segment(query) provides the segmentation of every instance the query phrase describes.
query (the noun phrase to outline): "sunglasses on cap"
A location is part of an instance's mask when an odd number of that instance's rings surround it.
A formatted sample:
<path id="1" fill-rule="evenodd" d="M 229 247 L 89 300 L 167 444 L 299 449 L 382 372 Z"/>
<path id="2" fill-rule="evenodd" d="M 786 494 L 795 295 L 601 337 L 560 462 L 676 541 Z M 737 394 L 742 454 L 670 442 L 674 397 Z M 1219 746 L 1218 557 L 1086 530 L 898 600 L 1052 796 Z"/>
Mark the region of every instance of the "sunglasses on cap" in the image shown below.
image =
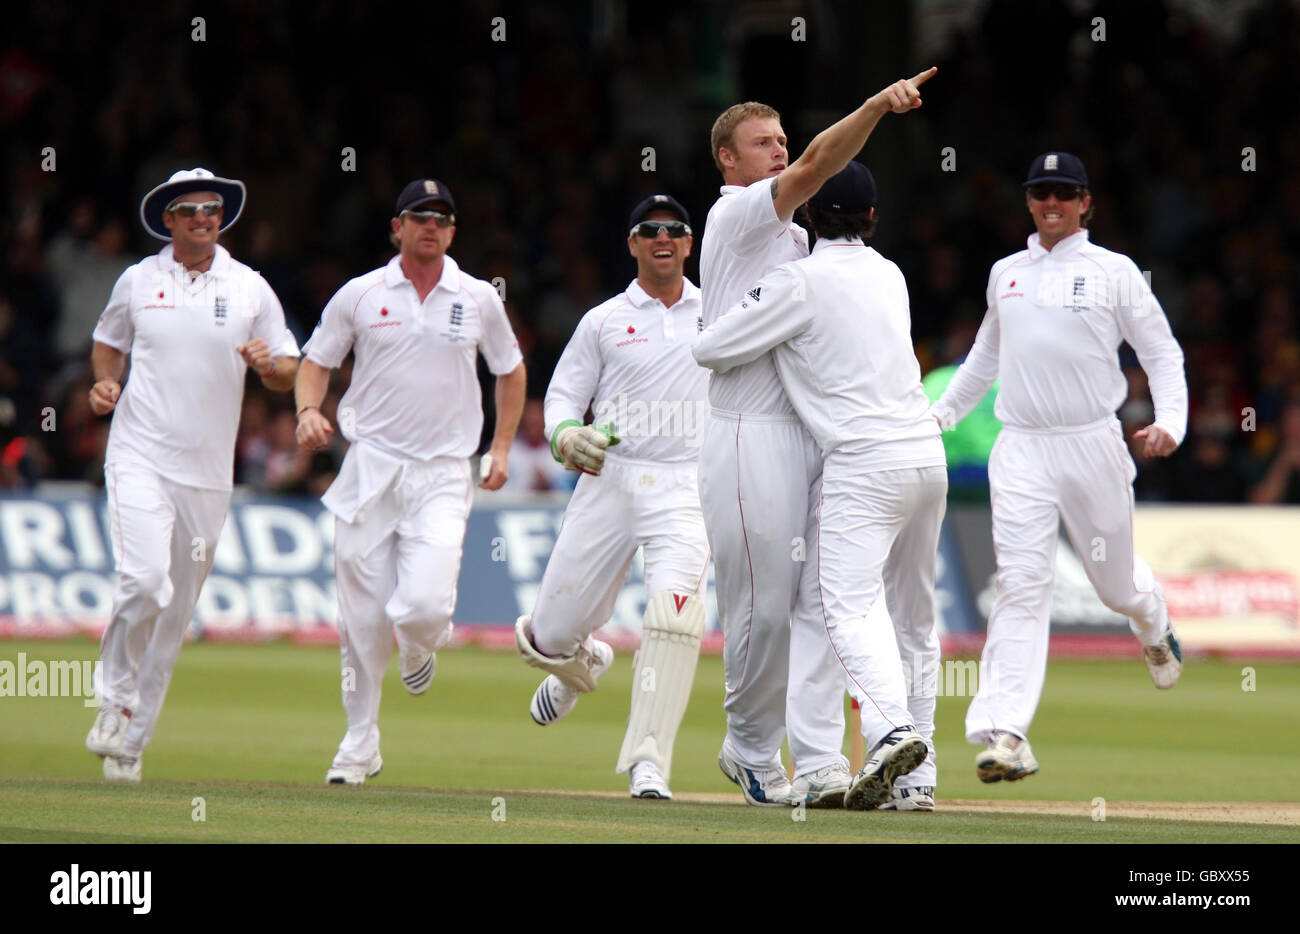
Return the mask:
<path id="1" fill-rule="evenodd" d="M 1082 189 L 1075 185 L 1061 184 L 1035 184 L 1028 188 L 1029 197 L 1038 201 L 1043 201 L 1054 195 L 1058 201 L 1070 201 L 1082 196 Z"/>
<path id="2" fill-rule="evenodd" d="M 455 224 L 455 215 L 451 213 L 429 210 L 424 211 L 408 210 L 399 215 L 403 218 L 409 217 L 417 223 L 423 224 L 433 219 L 438 227 L 445 228 Z"/>
<path id="3" fill-rule="evenodd" d="M 200 203 L 192 202 L 181 202 L 174 204 L 168 208 L 168 212 L 174 213 L 186 218 L 194 217 L 200 210 L 206 216 L 214 216 L 221 213 L 223 205 L 219 199 Z"/>
<path id="4" fill-rule="evenodd" d="M 679 221 L 645 221 L 634 226 L 630 232 L 629 237 L 636 235 L 649 239 L 657 238 L 660 230 L 666 231 L 670 238 L 679 238 L 692 235 L 691 227 L 683 222 Z"/>

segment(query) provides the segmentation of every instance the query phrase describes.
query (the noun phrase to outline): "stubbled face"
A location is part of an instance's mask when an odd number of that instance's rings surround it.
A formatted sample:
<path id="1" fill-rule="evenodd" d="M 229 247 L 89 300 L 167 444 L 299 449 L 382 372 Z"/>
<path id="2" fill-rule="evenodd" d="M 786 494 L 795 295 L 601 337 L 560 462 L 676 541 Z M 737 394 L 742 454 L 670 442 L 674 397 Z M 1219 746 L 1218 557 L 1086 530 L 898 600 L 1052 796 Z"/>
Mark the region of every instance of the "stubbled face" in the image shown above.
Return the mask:
<path id="1" fill-rule="evenodd" d="M 163 214 L 163 222 L 172 236 L 173 250 L 184 254 L 208 252 L 216 246 L 223 217 L 223 210 L 210 217 L 199 210 L 192 217 L 184 217 L 171 209 Z M 209 191 L 187 192 L 173 199 L 173 203 L 186 202 L 201 203 L 219 200 L 219 194 Z"/>
<path id="2" fill-rule="evenodd" d="M 454 238 L 456 226 L 440 227 L 433 218 L 422 222 L 405 212 L 402 217 L 391 219 L 392 229 L 398 238 L 400 251 L 403 257 L 409 258 L 421 263 L 435 262 L 445 255 Z M 414 206 L 413 211 L 435 211 L 451 213 L 448 205 L 441 201 L 431 201 Z"/>
<path id="3" fill-rule="evenodd" d="M 629 253 L 637 260 L 638 277 L 658 282 L 670 282 L 683 276 L 685 259 L 690 255 L 693 244 L 693 236 L 673 238 L 662 228 L 654 238 L 646 238 L 635 232 L 628 240 Z M 643 220 L 650 221 L 655 220 L 680 223 L 680 218 L 672 211 L 659 209 L 650 212 Z"/>
<path id="4" fill-rule="evenodd" d="M 719 154 L 724 167 L 724 177 L 728 183 L 747 186 L 763 179 L 775 176 L 786 168 L 788 159 L 787 138 L 778 120 L 774 118 L 751 117 L 741 122 L 732 134 L 732 147 L 722 147 Z"/>
<path id="5" fill-rule="evenodd" d="M 1035 224 L 1041 242 L 1049 249 L 1062 240 L 1078 231 L 1082 225 L 1081 219 L 1091 205 L 1090 195 L 1061 200 L 1054 191 L 1045 200 L 1037 200 L 1027 194 L 1026 198 L 1028 209 Z"/>

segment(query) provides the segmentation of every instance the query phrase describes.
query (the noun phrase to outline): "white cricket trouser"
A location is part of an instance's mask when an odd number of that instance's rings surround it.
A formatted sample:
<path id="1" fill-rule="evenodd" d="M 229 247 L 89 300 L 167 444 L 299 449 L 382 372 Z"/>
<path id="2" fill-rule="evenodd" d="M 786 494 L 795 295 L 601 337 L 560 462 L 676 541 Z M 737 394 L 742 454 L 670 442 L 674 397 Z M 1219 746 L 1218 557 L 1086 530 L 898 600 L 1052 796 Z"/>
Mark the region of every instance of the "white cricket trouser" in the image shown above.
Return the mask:
<path id="1" fill-rule="evenodd" d="M 647 598 L 664 590 L 699 596 L 708 572 L 709 548 L 697 491 L 695 463 L 669 464 L 620 458 L 608 454 L 600 476 L 582 475 L 566 508 L 554 548 L 543 574 L 531 620 L 535 646 L 546 656 L 571 655 L 589 635 L 609 621 L 637 548 L 643 549 Z"/>
<path id="2" fill-rule="evenodd" d="M 138 757 L 151 740 L 168 689 L 174 667 L 204 581 L 213 564 L 217 543 L 228 512 L 231 492 L 185 486 L 166 479 L 147 467 L 117 462 L 105 468 L 112 542 L 118 572 L 110 621 L 101 641 L 103 699 L 133 711 L 123 744 L 123 755 Z"/>
<path id="3" fill-rule="evenodd" d="M 1136 473 L 1117 419 L 1110 417 L 1079 429 L 1040 433 L 1004 427 L 991 452 L 989 466 L 997 594 L 991 614 L 979 672 L 979 689 L 966 714 L 967 740 L 983 744 L 995 728 L 1026 736 L 1042 692 L 1048 651 L 1051 599 L 1060 521 L 1104 605 L 1129 617 L 1132 631 L 1143 644 L 1159 644 L 1170 626 L 1165 601 L 1150 568 L 1133 550 L 1133 479 Z"/>
<path id="4" fill-rule="evenodd" d="M 399 649 L 437 651 L 450 641 L 465 530 L 472 499 L 472 484 L 469 461 L 461 458 L 442 458 L 399 473 L 390 488 L 377 496 L 353 524 L 335 519 L 335 564 L 339 611 L 340 654 L 343 675 L 342 698 L 349 726 L 333 762 L 334 767 L 367 764 L 379 751 L 380 733 L 377 725 L 384 677 L 392 656 L 394 635 Z"/>
<path id="5" fill-rule="evenodd" d="M 912 784 L 933 784 L 933 715 L 938 665 L 938 647 L 934 624 L 934 579 L 939 532 L 946 504 L 947 468 L 934 466 L 868 472 L 872 457 L 833 452 L 825 460 L 818 517 L 819 565 L 809 571 L 819 592 L 823 624 L 849 691 L 860 706 L 863 736 L 869 751 L 896 727 L 913 724 L 931 746 L 931 754 Z M 908 681 L 917 670 L 934 672 L 930 680 Z"/>
<path id="6" fill-rule="evenodd" d="M 799 582 L 804 565 L 817 562 L 815 541 L 807 537 L 811 496 L 821 471 L 821 451 L 796 416 L 741 415 L 714 409 L 705 435 L 699 471 L 701 501 L 713 553 L 718 611 L 724 634 L 727 731 L 722 750 L 734 761 L 749 768 L 780 768 L 780 748 L 787 731 L 796 772 L 802 774 L 843 759 L 843 687 L 818 611 L 799 602 Z M 804 593 L 804 600 L 815 600 L 816 595 Z"/>

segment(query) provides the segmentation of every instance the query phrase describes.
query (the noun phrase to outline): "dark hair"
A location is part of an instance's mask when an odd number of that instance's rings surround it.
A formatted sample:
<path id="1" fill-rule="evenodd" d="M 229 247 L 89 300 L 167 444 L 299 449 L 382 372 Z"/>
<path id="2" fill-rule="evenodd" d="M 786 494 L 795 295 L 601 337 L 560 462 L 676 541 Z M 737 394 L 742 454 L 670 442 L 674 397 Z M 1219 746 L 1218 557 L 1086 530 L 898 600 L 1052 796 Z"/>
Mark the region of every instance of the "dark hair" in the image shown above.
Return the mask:
<path id="1" fill-rule="evenodd" d="M 808 213 L 809 221 L 818 238 L 823 239 L 835 239 L 851 237 L 859 237 L 865 242 L 870 241 L 876 231 L 877 219 L 871 212 L 850 214 L 831 214 L 808 204 Z"/>

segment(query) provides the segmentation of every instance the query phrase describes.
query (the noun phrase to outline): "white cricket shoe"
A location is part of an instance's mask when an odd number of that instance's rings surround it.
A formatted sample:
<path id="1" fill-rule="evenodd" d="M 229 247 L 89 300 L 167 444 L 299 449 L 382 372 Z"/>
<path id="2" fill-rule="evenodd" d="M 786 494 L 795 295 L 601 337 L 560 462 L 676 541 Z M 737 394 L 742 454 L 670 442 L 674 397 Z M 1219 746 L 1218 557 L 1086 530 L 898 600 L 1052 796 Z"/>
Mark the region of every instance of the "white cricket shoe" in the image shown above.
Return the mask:
<path id="1" fill-rule="evenodd" d="M 434 677 L 436 670 L 436 653 L 416 648 L 409 651 L 403 650 L 399 657 L 399 669 L 402 681 L 408 693 L 417 696 L 426 692 Z"/>
<path id="2" fill-rule="evenodd" d="M 572 712 L 581 693 L 567 685 L 555 675 L 548 675 L 537 688 L 530 702 L 530 715 L 537 724 L 545 726 L 555 722 Z M 589 646 L 579 650 L 579 657 L 586 658 L 588 670 L 593 683 L 610 667 L 614 659 L 613 649 L 601 640 L 589 639 Z"/>
<path id="3" fill-rule="evenodd" d="M 125 736 L 133 712 L 118 705 L 102 700 L 95 719 L 86 739 L 86 746 L 88 750 L 102 757 L 109 756 L 119 756 L 122 752 Z"/>
<path id="4" fill-rule="evenodd" d="M 672 800 L 672 794 L 668 784 L 658 767 L 654 763 L 647 761 L 640 761 L 632 764 L 629 772 L 630 796 L 634 798 Z"/>
<path id="5" fill-rule="evenodd" d="M 791 784 L 792 790 L 792 803 L 797 804 L 803 802 L 808 808 L 842 808 L 845 794 L 852 783 L 852 777 L 847 766 L 842 761 L 807 774 L 797 776 Z"/>
<path id="6" fill-rule="evenodd" d="M 326 784 L 364 785 L 367 778 L 373 778 L 381 772 L 383 765 L 381 754 L 377 753 L 366 765 L 352 765 L 340 767 L 332 767 L 326 772 Z"/>
<path id="7" fill-rule="evenodd" d="M 891 799 L 895 779 L 913 771 L 923 763 L 928 753 L 928 747 L 923 737 L 911 726 L 907 725 L 890 731 L 873 750 L 844 797 L 843 807 L 854 810 L 873 810 Z"/>
<path id="8" fill-rule="evenodd" d="M 1144 647 L 1143 655 L 1152 680 L 1158 689 L 1165 690 L 1175 687 L 1180 677 L 1182 669 L 1181 647 L 1171 627 L 1162 642 L 1156 645 Z"/>
<path id="9" fill-rule="evenodd" d="M 142 761 L 140 757 L 106 755 L 103 760 L 103 778 L 108 781 L 127 783 L 140 783 L 142 775 Z"/>
<path id="10" fill-rule="evenodd" d="M 759 769 L 751 769 L 737 764 L 720 750 L 717 762 L 724 775 L 740 787 L 747 803 L 754 806 L 777 807 L 786 807 L 798 803 L 793 797 L 790 783 L 783 768 Z"/>
<path id="11" fill-rule="evenodd" d="M 935 808 L 934 786 L 899 787 L 895 786 L 890 800 L 879 806 L 879 810 L 934 812 Z"/>
<path id="12" fill-rule="evenodd" d="M 1027 740 L 1007 731 L 997 730 L 985 750 L 977 754 L 975 762 L 979 779 L 987 784 L 1004 780 L 1017 781 L 1037 772 L 1039 767 Z"/>

